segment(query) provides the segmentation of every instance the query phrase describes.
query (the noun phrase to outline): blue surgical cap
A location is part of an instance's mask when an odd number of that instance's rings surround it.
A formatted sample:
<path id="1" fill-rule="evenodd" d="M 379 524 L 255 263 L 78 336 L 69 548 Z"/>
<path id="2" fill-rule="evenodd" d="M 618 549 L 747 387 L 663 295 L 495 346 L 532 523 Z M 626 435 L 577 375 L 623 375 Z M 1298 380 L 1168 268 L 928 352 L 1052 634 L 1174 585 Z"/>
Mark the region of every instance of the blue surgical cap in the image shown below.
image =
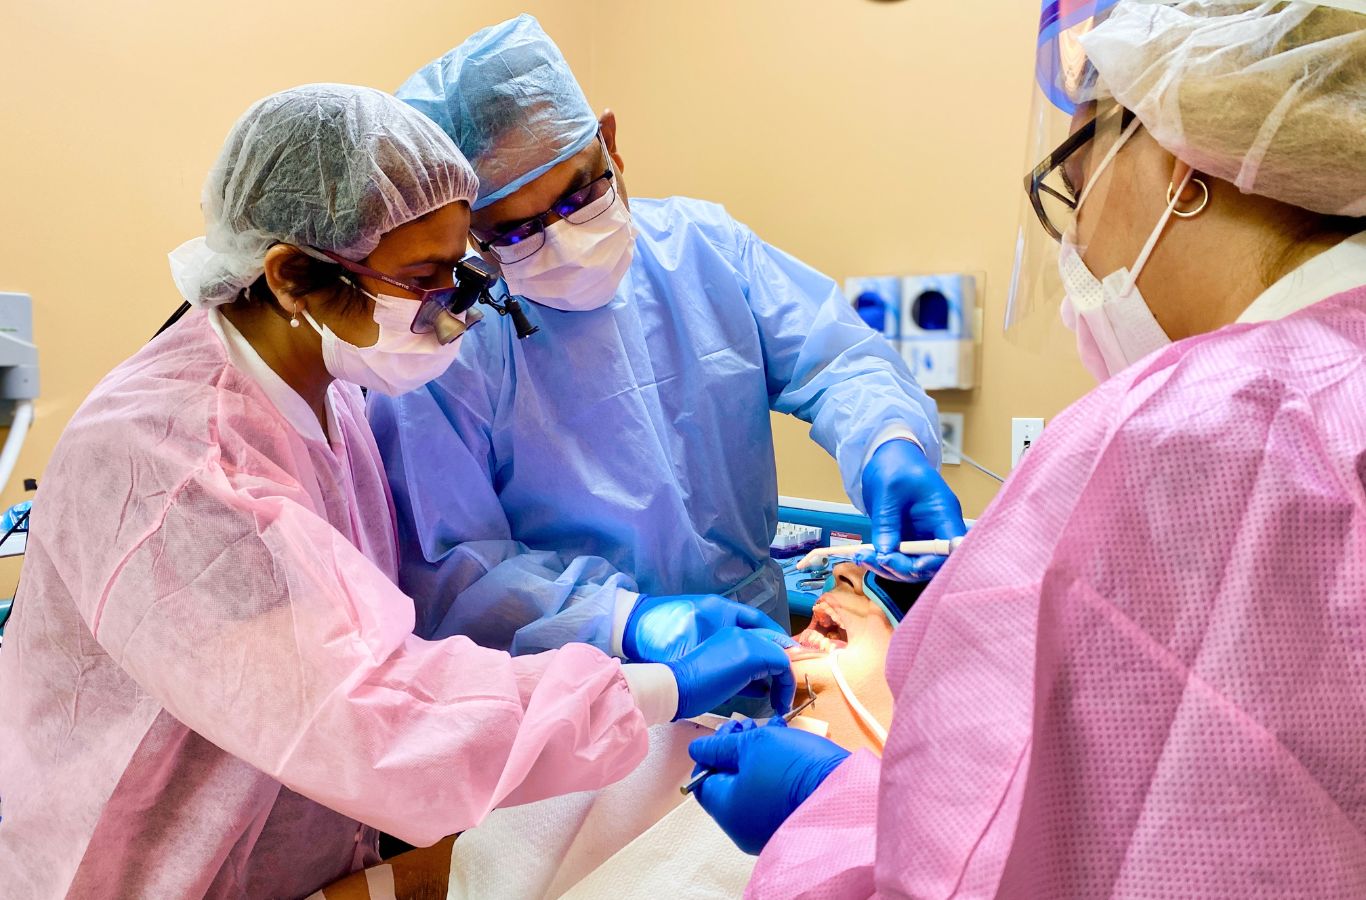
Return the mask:
<path id="1" fill-rule="evenodd" d="M 595 115 L 560 50 L 532 16 L 525 14 L 478 32 L 445 55 L 416 72 L 396 91 L 398 97 L 436 122 L 448 134 L 472 164 L 479 179 L 479 194 L 473 208 L 480 209 L 508 196 L 592 143 L 599 127 Z"/>

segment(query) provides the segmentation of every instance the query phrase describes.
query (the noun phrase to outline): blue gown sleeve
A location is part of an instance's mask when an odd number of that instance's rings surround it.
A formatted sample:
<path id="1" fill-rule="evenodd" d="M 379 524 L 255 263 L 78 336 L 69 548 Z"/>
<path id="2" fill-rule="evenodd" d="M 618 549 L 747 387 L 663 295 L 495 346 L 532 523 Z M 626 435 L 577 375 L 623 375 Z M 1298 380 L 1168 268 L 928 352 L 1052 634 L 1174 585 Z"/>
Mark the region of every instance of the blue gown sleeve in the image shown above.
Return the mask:
<path id="1" fill-rule="evenodd" d="M 938 467 L 941 455 L 936 405 L 915 380 L 904 361 L 884 337 L 863 323 L 832 279 L 761 240 L 746 227 L 735 222 L 739 273 L 747 283 L 746 294 L 759 330 L 766 369 L 771 410 L 793 415 L 811 425 L 811 437 L 837 460 L 847 494 L 857 507 L 862 508 L 861 473 L 872 441 L 888 426 L 903 425 L 917 437 L 931 462 Z"/>
<path id="2" fill-rule="evenodd" d="M 384 463 L 395 505 L 400 551 L 400 586 L 417 604 L 416 634 L 431 640 L 461 634 L 480 644 L 517 655 L 540 652 L 572 642 L 588 643 L 612 654 L 613 614 L 622 591 L 636 592 L 635 581 L 601 558 L 533 549 L 511 538 L 511 529 L 498 499 L 491 436 L 493 382 L 473 367 L 458 362 L 442 379 L 396 399 L 372 393 L 367 410 Z"/>

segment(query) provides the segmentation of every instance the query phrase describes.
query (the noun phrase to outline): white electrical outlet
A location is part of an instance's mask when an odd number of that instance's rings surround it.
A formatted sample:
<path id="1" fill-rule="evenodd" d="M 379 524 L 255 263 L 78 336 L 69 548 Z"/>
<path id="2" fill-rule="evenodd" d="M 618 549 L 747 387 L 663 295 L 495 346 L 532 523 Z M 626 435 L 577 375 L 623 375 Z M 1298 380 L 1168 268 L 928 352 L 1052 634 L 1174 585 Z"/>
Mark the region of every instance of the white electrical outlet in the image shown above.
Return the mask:
<path id="1" fill-rule="evenodd" d="M 962 463 L 958 451 L 963 448 L 964 420 L 964 413 L 939 412 L 939 416 L 941 436 L 942 458 L 942 465 L 958 465 Z"/>
<path id="2" fill-rule="evenodd" d="M 1012 469 L 1018 466 L 1023 455 L 1040 437 L 1044 428 L 1044 418 L 1013 418 L 1011 435 Z"/>

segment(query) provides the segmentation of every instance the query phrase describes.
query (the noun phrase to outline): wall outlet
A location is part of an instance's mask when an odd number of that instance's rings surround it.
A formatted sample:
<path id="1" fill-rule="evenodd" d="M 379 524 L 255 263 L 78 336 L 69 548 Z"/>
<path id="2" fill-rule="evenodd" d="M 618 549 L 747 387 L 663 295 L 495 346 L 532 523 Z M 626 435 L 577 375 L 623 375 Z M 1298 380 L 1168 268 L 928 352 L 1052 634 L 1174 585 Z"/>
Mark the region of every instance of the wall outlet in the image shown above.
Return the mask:
<path id="1" fill-rule="evenodd" d="M 1013 418 L 1011 434 L 1012 469 L 1018 466 L 1023 456 L 1040 437 L 1044 428 L 1045 421 L 1041 418 Z"/>
<path id="2" fill-rule="evenodd" d="M 960 465 L 962 460 L 957 451 L 963 448 L 964 418 L 964 413 L 939 412 L 939 416 L 941 436 L 942 460 L 942 465 Z"/>

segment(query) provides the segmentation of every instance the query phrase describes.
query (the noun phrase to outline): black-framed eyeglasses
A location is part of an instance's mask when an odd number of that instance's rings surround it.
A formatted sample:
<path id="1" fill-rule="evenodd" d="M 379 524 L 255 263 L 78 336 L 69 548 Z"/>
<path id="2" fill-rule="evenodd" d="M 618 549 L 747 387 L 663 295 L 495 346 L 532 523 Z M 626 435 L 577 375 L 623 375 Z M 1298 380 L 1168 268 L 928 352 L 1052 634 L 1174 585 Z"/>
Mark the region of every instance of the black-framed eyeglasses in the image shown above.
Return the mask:
<path id="1" fill-rule="evenodd" d="M 584 224 L 598 217 L 612 205 L 616 196 L 614 173 L 609 158 L 604 173 L 583 186 L 564 195 L 544 212 L 516 223 L 494 234 L 483 236 L 471 230 L 475 244 L 481 251 L 493 254 L 500 263 L 509 264 L 525 260 L 544 246 L 547 221 L 551 216 L 565 220 L 574 225 Z"/>
<path id="2" fill-rule="evenodd" d="M 1080 196 L 1080 173 L 1074 169 L 1080 158 L 1077 154 L 1094 139 L 1099 125 L 1110 123 L 1116 116 L 1120 116 L 1120 128 L 1127 128 L 1133 119 L 1133 112 L 1117 107 L 1114 111 L 1102 117 L 1093 118 L 1071 135 L 1041 161 L 1023 180 L 1032 206 L 1043 228 L 1054 239 L 1060 242 L 1064 234 L 1075 218 Z"/>
<path id="3" fill-rule="evenodd" d="M 498 278 L 482 261 L 468 257 L 458 261 L 453 273 L 453 286 L 444 288 L 425 289 L 347 259 L 333 252 L 314 248 L 319 253 L 351 273 L 372 278 L 411 294 L 418 305 L 410 330 L 416 334 L 436 334 L 440 343 L 446 344 L 458 337 L 479 321 L 480 315 L 471 308 L 487 294 Z M 456 317 L 462 313 L 470 313 L 463 323 Z"/>

